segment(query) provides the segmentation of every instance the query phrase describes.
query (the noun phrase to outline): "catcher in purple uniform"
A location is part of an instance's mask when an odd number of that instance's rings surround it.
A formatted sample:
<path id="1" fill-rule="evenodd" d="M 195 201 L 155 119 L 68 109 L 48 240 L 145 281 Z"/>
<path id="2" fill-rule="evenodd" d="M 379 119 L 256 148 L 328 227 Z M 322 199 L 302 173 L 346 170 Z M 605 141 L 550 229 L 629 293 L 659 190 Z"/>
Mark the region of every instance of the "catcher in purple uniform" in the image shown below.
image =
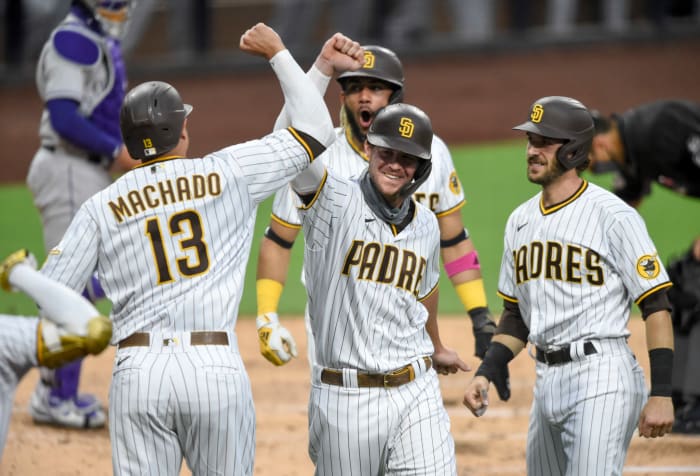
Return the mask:
<path id="1" fill-rule="evenodd" d="M 44 46 L 36 68 L 36 84 L 44 106 L 39 129 L 40 145 L 31 162 L 27 183 L 41 216 L 45 247 L 47 252 L 59 242 L 77 210 L 85 200 L 112 182 L 112 173 L 126 170 L 134 164 L 123 144 L 119 126 L 119 112 L 126 90 L 126 74 L 120 46 L 120 37 L 129 12 L 130 1 L 73 0 L 68 15 L 54 30 Z M 41 379 L 30 401 L 30 413 L 36 422 L 76 428 L 96 428 L 105 425 L 106 415 L 101 404 L 92 394 L 78 394 L 81 360 L 76 360 L 54 371 L 41 370 Z M 93 277 L 86 285 L 86 296 L 93 301 L 105 297 L 97 279 Z"/>

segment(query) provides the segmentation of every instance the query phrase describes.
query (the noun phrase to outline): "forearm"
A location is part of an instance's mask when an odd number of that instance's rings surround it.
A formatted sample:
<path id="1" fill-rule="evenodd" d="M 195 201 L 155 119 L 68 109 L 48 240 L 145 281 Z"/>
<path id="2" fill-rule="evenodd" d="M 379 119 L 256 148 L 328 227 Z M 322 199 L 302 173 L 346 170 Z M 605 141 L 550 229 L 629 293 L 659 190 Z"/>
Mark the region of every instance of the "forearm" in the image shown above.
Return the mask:
<path id="1" fill-rule="evenodd" d="M 324 96 L 331 78 L 332 77 L 326 75 L 322 72 L 314 65 L 313 65 L 306 74 L 306 75 L 314 85 L 322 97 Z M 283 129 L 290 126 L 291 124 L 286 104 L 285 104 L 279 114 L 274 125 L 274 130 Z"/>
<path id="2" fill-rule="evenodd" d="M 101 313 L 86 299 L 71 289 L 43 275 L 39 272 L 26 265 L 19 264 L 12 269 L 9 278 L 11 284 L 31 297 L 41 309 L 44 316 L 69 332 L 81 335 L 85 332 L 87 322 Z"/>
<path id="3" fill-rule="evenodd" d="M 285 103 L 291 126 L 310 135 L 325 146 L 331 145 L 334 139 L 332 120 L 323 99 L 313 84 L 308 79 L 300 67 L 292 57 L 288 50 L 281 50 L 270 59 L 270 63 L 279 80 L 284 95 Z"/>
<path id="4" fill-rule="evenodd" d="M 55 99 L 47 102 L 47 107 L 52 126 L 61 137 L 72 144 L 90 153 L 114 159 L 121 149 L 122 144 L 121 139 L 112 137 L 99 128 L 79 113 L 77 102 L 67 99 Z"/>
<path id="5" fill-rule="evenodd" d="M 655 312 L 647 316 L 645 321 L 647 346 L 649 353 L 651 385 L 651 389 L 650 396 L 670 397 L 672 393 L 673 351 L 674 347 L 672 326 L 670 315 L 666 310 Z"/>
<path id="6" fill-rule="evenodd" d="M 526 342 L 523 341 L 513 336 L 505 334 L 497 334 L 493 336 L 492 342 L 497 342 L 507 347 L 512 352 L 514 357 L 518 355 L 526 346 Z"/>
<path id="7" fill-rule="evenodd" d="M 670 314 L 666 311 L 658 311 L 648 316 L 645 322 L 647 349 L 650 351 L 659 348 L 663 348 L 674 349 L 673 332 L 672 324 Z"/>

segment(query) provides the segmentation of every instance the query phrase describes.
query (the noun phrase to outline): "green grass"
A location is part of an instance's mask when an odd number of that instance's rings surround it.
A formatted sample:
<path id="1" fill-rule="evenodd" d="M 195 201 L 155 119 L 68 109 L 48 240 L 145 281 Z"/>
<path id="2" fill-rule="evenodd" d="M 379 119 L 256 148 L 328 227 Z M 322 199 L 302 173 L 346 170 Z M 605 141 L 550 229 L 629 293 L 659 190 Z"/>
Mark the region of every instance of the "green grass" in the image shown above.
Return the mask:
<path id="1" fill-rule="evenodd" d="M 462 210 L 464 221 L 479 252 L 489 303 L 494 312 L 500 312 L 503 303 L 495 296 L 503 242 L 503 232 L 508 215 L 519 204 L 537 192 L 539 187 L 528 182 L 525 176 L 524 142 L 518 141 L 453 148 L 453 159 L 464 187 L 467 204 Z M 650 233 L 664 262 L 687 249 L 692 239 L 700 233 L 698 218 L 700 214 L 700 201 L 677 195 L 655 185 L 652 194 L 639 209 L 646 222 Z M 0 186 L 0 200 L 4 205 L 0 214 L 0 221 L 5 232 L 0 238 L 0 253 L 2 257 L 21 247 L 29 248 L 41 261 L 45 258 L 39 216 L 33 205 L 30 193 L 21 185 Z M 256 311 L 255 298 L 255 274 L 260 238 L 269 221 L 271 202 L 269 198 L 259 209 L 254 240 L 246 276 L 245 289 L 240 309 L 241 315 L 254 315 Z M 280 314 L 302 314 L 305 302 L 305 292 L 299 280 L 303 250 L 300 238 L 293 249 L 289 276 L 280 304 Z M 36 309 L 31 300 L 21 295 L 4 293 L 0 299 L 0 312 L 14 314 L 36 314 Z M 440 312 L 444 314 L 462 312 L 462 308 L 452 287 L 443 272 L 441 289 Z M 600 176 L 585 176 L 591 181 L 607 188 L 611 182 L 611 174 Z"/>

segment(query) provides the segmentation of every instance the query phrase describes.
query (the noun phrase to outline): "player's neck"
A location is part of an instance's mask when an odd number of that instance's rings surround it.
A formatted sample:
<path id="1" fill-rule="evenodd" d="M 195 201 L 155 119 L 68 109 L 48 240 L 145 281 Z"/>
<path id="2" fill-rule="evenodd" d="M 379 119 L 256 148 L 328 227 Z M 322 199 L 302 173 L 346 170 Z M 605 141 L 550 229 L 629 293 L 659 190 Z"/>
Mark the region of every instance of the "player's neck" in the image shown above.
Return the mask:
<path id="1" fill-rule="evenodd" d="M 546 208 L 556 205 L 565 201 L 575 194 L 581 186 L 583 179 L 576 173 L 575 169 L 567 171 L 550 184 L 543 186 L 542 191 L 542 203 Z"/>

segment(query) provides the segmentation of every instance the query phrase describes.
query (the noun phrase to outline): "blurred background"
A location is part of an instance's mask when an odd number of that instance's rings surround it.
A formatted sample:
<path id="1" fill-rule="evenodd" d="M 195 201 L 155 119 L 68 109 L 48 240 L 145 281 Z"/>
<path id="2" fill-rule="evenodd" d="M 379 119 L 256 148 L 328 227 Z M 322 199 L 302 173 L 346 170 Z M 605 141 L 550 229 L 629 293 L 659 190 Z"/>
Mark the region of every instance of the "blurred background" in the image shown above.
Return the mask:
<path id="1" fill-rule="evenodd" d="M 510 128 L 526 119 L 531 103 L 541 96 L 568 95 L 603 113 L 620 112 L 648 101 L 667 98 L 684 98 L 700 102 L 700 0 L 173 0 L 137 0 L 124 40 L 129 88 L 148 80 L 164 80 L 176 86 L 185 101 L 195 106 L 187 125 L 192 138 L 190 155 L 194 157 L 269 133 L 283 102 L 277 81 L 265 60 L 238 51 L 239 36 L 258 21 L 273 25 L 303 68 L 309 67 L 326 39 L 338 30 L 365 44 L 379 44 L 394 49 L 404 63 L 406 100 L 428 112 L 436 132 L 448 143 L 468 201 L 461 214 L 479 252 L 492 310 L 498 312 L 502 302 L 495 295 L 505 220 L 514 207 L 539 190 L 524 178 L 524 137 Z M 40 49 L 55 25 L 65 16 L 71 0 L 0 0 L 2 27 L 0 37 L 0 204 L 0 255 L 4 256 L 21 247 L 29 247 L 41 261 L 44 257 L 39 217 L 25 184 L 29 164 L 39 145 L 38 126 L 43 106 L 34 83 L 34 70 Z M 657 185 L 640 210 L 664 260 L 682 252 L 700 231 L 700 201 L 668 192 Z M 241 309 L 242 315 L 255 313 L 255 267 L 262 230 L 269 220 L 270 199 L 260 207 Z M 303 247 L 297 244 L 281 305 L 282 313 L 301 313 L 305 294 L 298 278 Z M 0 303 L 0 311 L 31 313 L 34 307 L 25 297 L 4 295 Z M 441 312 L 459 312 L 460 305 L 451 286 L 441 286 Z M 325 98 L 333 117 L 338 117 L 338 85 L 332 80 Z M 587 178 L 605 187 L 611 184 L 610 174 Z"/>
<path id="2" fill-rule="evenodd" d="M 155 71 L 201 72 L 244 67 L 251 64 L 251 58 L 237 51 L 239 34 L 255 22 L 262 21 L 274 27 L 299 59 L 308 60 L 314 57 L 323 41 L 338 30 L 366 44 L 375 43 L 392 48 L 403 58 L 452 52 L 514 51 L 552 45 L 633 41 L 659 41 L 700 35 L 700 0 L 319 0 L 136 0 L 124 44 L 131 77 Z M 31 79 L 34 65 L 43 44 L 52 29 L 63 17 L 69 8 L 70 0 L 0 0 L 2 23 L 0 79 L 3 83 Z"/>

